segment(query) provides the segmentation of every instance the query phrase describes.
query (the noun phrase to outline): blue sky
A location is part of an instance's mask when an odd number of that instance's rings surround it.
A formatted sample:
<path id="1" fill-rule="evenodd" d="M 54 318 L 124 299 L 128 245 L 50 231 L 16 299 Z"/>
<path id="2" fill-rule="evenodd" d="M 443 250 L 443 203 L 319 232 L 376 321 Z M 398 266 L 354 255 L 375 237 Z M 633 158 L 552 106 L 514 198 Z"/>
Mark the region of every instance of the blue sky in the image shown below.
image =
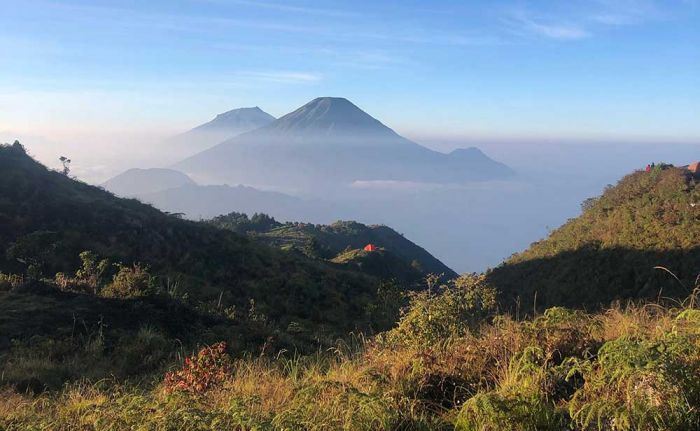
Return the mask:
<path id="1" fill-rule="evenodd" d="M 258 105 L 277 117 L 320 95 L 345 96 L 388 125 L 409 136 L 469 137 L 479 139 L 570 139 L 700 141 L 700 4 L 699 0 L 475 1 L 310 1 L 196 0 L 102 1 L 0 0 L 0 129 L 44 136 L 96 132 L 176 131 L 189 128 L 233 107 Z"/>

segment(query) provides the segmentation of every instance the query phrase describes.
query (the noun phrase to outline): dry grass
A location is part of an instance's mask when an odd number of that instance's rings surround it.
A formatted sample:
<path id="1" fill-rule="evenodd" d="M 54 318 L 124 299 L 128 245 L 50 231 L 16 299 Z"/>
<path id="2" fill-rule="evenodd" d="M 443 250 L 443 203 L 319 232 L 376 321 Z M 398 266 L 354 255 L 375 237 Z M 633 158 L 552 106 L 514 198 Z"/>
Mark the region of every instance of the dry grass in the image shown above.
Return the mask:
<path id="1" fill-rule="evenodd" d="M 464 335 L 449 337 L 429 343 L 402 342 L 400 337 L 382 336 L 308 357 L 250 358 L 234 361 L 231 373 L 221 385 L 203 394 L 167 393 L 161 383 L 126 386 L 115 381 L 67 384 L 62 390 L 33 396 L 6 389 L 0 394 L 0 429 L 4 431 L 32 429 L 71 430 L 136 429 L 151 430 L 272 429 L 345 430 L 404 430 L 441 429 L 488 430 L 506 429 L 529 430 L 573 428 L 579 430 L 681 430 L 700 425 L 700 311 L 687 306 L 667 307 L 652 304 L 616 307 L 594 315 L 556 308 L 530 320 L 520 322 L 503 315 Z"/>

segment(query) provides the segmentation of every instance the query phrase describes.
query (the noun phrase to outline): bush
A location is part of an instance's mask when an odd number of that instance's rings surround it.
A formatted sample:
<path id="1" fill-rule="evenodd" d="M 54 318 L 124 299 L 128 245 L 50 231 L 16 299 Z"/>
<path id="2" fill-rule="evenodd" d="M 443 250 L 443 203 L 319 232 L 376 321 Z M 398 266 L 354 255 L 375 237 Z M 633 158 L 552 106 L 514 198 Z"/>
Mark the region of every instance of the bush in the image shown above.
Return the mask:
<path id="1" fill-rule="evenodd" d="M 476 331 L 496 310 L 496 293 L 494 289 L 486 284 L 483 276 L 471 275 L 462 275 L 446 286 L 441 286 L 439 294 L 434 294 L 431 289 L 414 294 L 407 309 L 403 311 L 398 327 L 389 332 L 388 339 L 392 341 L 420 345 L 428 345 L 454 337 L 458 337 Z"/>
<path id="2" fill-rule="evenodd" d="M 700 361 L 697 336 L 674 332 L 666 333 L 659 341 L 626 336 L 607 342 L 599 351 L 597 361 L 581 361 L 574 370 L 583 376 L 585 384 L 573 397 L 569 405 L 570 414 L 575 424 L 584 429 L 594 428 L 625 431 L 632 430 L 684 430 L 700 428 L 700 376 Z"/>
<path id="3" fill-rule="evenodd" d="M 112 352 L 114 368 L 117 370 L 113 373 L 119 377 L 125 377 L 137 375 L 141 375 L 161 369 L 164 365 L 166 360 L 170 358 L 175 350 L 175 346 L 173 340 L 168 339 L 166 336 L 155 328 L 146 326 L 139 329 L 138 333 L 122 336 Z"/>
<path id="4" fill-rule="evenodd" d="M 595 334 L 601 325 L 584 312 L 577 310 L 572 310 L 561 307 L 554 307 L 546 310 L 542 315 L 523 323 L 524 332 L 534 345 L 541 347 L 545 352 L 547 359 L 559 362 L 568 357 L 587 358 L 601 346 Z"/>
<path id="5" fill-rule="evenodd" d="M 148 271 L 148 267 L 141 266 L 140 264 L 135 264 L 128 266 L 117 264 L 118 270 L 114 276 L 111 283 L 103 289 L 102 294 L 107 297 L 118 298 L 136 298 L 150 295 L 155 293 L 155 281 Z"/>
<path id="6" fill-rule="evenodd" d="M 21 275 L 13 274 L 5 274 L 0 272 L 0 291 L 8 291 L 17 287 L 23 284 L 24 280 Z"/>
<path id="7" fill-rule="evenodd" d="M 478 394 L 466 402 L 459 413 L 456 423 L 456 430 L 474 431 L 491 430 L 535 431 L 546 430 L 558 431 L 564 429 L 569 421 L 565 410 L 556 404 L 555 394 L 560 391 L 556 390 L 565 380 L 568 369 L 567 365 L 559 366 L 550 366 L 544 351 L 540 348 L 531 346 L 511 359 L 507 372 L 498 389 Z"/>
<path id="8" fill-rule="evenodd" d="M 220 385 L 229 374 L 231 370 L 231 361 L 230 357 L 226 352 L 226 342 L 220 342 L 213 345 L 204 347 L 196 354 L 185 359 L 182 369 L 175 371 L 166 373 L 164 383 L 167 392 L 184 391 L 184 392 L 201 393 L 205 392 L 214 387 Z"/>
<path id="9" fill-rule="evenodd" d="M 82 251 L 79 255 L 82 265 L 80 269 L 76 272 L 76 279 L 85 284 L 93 289 L 93 293 L 97 293 L 103 282 L 103 275 L 109 267 L 109 261 L 105 259 L 100 260 L 97 254 L 91 251 Z"/>
<path id="10" fill-rule="evenodd" d="M 566 422 L 552 404 L 536 393 L 527 395 L 523 394 L 517 395 L 509 394 L 505 395 L 497 392 L 489 392 L 480 394 L 470 399 L 461 412 L 455 424 L 455 429 L 462 431 L 558 431 L 567 429 Z"/>
<path id="11" fill-rule="evenodd" d="M 291 402 L 289 407 L 276 416 L 272 423 L 277 429 L 330 430 L 348 430 L 367 431 L 396 429 L 400 417 L 397 411 L 391 409 L 387 402 L 381 398 L 381 394 L 370 394 L 359 391 L 355 388 L 343 383 L 331 381 L 309 384 L 298 392 Z"/>
<path id="12" fill-rule="evenodd" d="M 83 293 L 98 294 L 103 287 L 105 275 L 110 265 L 108 259 L 100 259 L 96 253 L 91 251 L 84 251 L 79 254 L 81 262 L 81 267 L 75 272 L 75 277 L 71 277 L 62 272 L 56 273 L 54 280 L 55 284 L 62 290 L 79 292 Z"/>

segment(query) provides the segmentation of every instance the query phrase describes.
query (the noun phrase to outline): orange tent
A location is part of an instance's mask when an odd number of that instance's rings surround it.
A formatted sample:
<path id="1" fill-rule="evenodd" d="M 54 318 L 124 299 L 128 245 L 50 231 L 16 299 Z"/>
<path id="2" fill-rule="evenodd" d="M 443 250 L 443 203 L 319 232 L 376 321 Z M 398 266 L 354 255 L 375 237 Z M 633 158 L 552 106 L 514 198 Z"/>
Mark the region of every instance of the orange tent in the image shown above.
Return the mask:
<path id="1" fill-rule="evenodd" d="M 700 173 L 700 162 L 696 162 L 698 161 L 692 163 L 688 166 L 688 170 L 693 173 L 697 174 Z"/>
<path id="2" fill-rule="evenodd" d="M 364 250 L 370 252 L 377 251 L 378 249 L 379 248 L 375 245 L 370 243 L 371 244 L 367 244 L 364 248 Z"/>

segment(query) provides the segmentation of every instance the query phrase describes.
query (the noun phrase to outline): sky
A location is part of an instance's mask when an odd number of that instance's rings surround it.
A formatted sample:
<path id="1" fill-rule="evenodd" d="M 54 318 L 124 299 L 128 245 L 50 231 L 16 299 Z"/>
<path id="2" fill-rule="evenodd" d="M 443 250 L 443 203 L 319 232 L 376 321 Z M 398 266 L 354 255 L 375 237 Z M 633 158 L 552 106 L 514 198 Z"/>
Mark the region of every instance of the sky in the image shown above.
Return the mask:
<path id="1" fill-rule="evenodd" d="M 391 0 L 319 1 L 189 0 L 109 1 L 91 0 L 0 0 L 0 133 L 62 142 L 73 141 L 94 150 L 118 151 L 114 141 L 146 142 L 159 136 L 180 132 L 211 119 L 215 114 L 241 106 L 258 106 L 278 117 L 319 96 L 344 96 L 405 136 L 428 139 L 437 137 L 491 140 L 594 140 L 700 142 L 700 0 L 444 1 Z"/>

